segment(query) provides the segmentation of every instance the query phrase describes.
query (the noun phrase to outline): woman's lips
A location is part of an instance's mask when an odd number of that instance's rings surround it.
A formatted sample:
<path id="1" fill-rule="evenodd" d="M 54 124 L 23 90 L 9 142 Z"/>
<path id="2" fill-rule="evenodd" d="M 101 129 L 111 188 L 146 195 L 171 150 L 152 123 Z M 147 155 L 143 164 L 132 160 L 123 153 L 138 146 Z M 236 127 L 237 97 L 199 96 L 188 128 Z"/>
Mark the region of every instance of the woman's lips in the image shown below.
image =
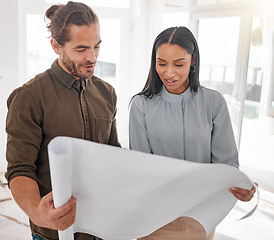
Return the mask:
<path id="1" fill-rule="evenodd" d="M 176 80 L 165 79 L 165 80 L 168 85 L 172 85 L 176 82 L 178 81 Z"/>

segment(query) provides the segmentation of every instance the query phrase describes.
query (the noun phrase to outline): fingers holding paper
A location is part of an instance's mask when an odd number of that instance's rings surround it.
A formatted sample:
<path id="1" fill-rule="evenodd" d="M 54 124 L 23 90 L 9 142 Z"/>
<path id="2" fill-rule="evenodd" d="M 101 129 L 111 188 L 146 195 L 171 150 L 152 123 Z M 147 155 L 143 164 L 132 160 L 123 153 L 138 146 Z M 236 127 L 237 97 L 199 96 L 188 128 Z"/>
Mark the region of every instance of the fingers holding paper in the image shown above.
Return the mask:
<path id="1" fill-rule="evenodd" d="M 237 199 L 245 202 L 250 201 L 253 197 L 256 191 L 256 187 L 254 186 L 253 185 L 252 189 L 248 190 L 237 187 L 233 187 L 228 190 L 237 198 Z M 257 186 L 259 185 L 255 183 Z"/>
<path id="2" fill-rule="evenodd" d="M 41 200 L 39 205 L 37 209 L 38 210 L 40 214 L 38 215 L 43 216 L 44 216 L 43 221 L 39 225 L 52 229 L 58 230 L 62 230 L 62 231 L 68 228 L 74 223 L 76 215 L 76 198 L 72 197 L 71 198 L 68 202 L 61 207 L 57 208 L 53 208 L 53 201 L 52 192 L 43 197 Z"/>

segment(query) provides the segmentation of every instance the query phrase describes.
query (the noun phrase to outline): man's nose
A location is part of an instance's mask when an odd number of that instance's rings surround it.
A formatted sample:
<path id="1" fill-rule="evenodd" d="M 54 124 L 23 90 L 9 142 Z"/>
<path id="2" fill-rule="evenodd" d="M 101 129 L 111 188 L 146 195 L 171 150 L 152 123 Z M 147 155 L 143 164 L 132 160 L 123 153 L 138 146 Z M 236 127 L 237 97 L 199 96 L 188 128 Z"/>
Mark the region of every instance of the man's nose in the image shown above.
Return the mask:
<path id="1" fill-rule="evenodd" d="M 93 63 L 96 62 L 97 58 L 96 54 L 94 50 L 95 49 L 90 49 L 90 51 L 88 51 L 88 53 L 86 57 L 86 61 L 87 60 Z"/>

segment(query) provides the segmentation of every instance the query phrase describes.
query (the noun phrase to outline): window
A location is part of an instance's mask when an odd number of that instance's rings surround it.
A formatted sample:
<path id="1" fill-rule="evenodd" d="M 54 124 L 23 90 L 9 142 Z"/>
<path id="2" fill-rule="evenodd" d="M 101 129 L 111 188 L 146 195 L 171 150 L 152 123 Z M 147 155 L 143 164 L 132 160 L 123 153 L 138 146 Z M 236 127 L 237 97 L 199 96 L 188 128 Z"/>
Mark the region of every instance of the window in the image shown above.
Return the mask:
<path id="1" fill-rule="evenodd" d="M 100 46 L 100 51 L 97 63 L 95 69 L 95 75 L 110 83 L 113 87 L 117 87 L 117 79 L 118 70 L 117 66 L 119 65 L 120 53 L 120 35 L 121 21 L 118 19 L 108 19 L 102 18 L 104 19 L 99 19 L 100 23 L 100 27 L 101 35 L 102 42 Z"/>
<path id="2" fill-rule="evenodd" d="M 42 72 L 49 68 L 54 60 L 58 57 L 54 52 L 51 46 L 50 41 L 50 34 L 46 27 L 46 23 L 44 20 L 44 16 L 39 14 L 28 14 L 26 23 L 27 33 L 27 76 L 29 80 L 38 73 Z"/>
<path id="3" fill-rule="evenodd" d="M 248 69 L 246 87 L 246 93 L 244 105 L 243 119 L 241 133 L 241 140 L 239 157 L 242 168 L 256 178 L 260 173 L 263 177 L 268 171 L 274 167 L 272 152 L 273 152 L 274 136 L 274 116 L 273 112 L 274 108 L 274 103 L 273 92 L 274 88 L 273 79 L 273 72 L 270 70 L 273 65 L 273 41 L 274 25 L 272 21 L 259 17 L 254 17 L 252 21 L 252 26 L 251 39 L 249 53 Z M 265 36 L 270 36 L 270 41 L 266 41 Z M 259 159 L 260 164 L 257 163 Z M 270 64 L 266 66 L 265 64 Z"/>
<path id="4" fill-rule="evenodd" d="M 239 2 L 237 3 L 242 2 L 250 2 L 250 0 L 197 0 L 197 4 L 196 2 L 197 5 L 202 5 L 217 4 L 232 3 Z M 267 3 L 273 1 L 271 0 L 260 0 L 260 4 L 262 4 Z"/>
<path id="5" fill-rule="evenodd" d="M 170 27 L 180 26 L 184 26 L 187 27 L 188 25 L 188 16 L 189 14 L 185 12 L 171 12 L 169 13 L 164 13 L 163 15 L 162 22 L 163 30 Z"/>
<path id="6" fill-rule="evenodd" d="M 249 58 L 247 78 L 246 93 L 246 97 L 244 109 L 244 117 L 252 119 L 258 118 L 259 110 L 259 104 L 261 95 L 262 83 L 262 79 L 263 75 L 262 72 L 262 68 L 263 58 L 262 60 L 263 48 L 262 42 L 263 34 L 263 19 L 259 18 L 253 18 L 252 28 L 251 41 L 249 53 Z"/>
<path id="7" fill-rule="evenodd" d="M 199 27 L 198 38 L 200 53 L 201 64 L 200 75 L 200 79 L 201 85 L 217 90 L 224 95 L 231 109 L 231 104 L 234 87 L 235 75 L 235 67 L 237 55 L 239 29 L 240 23 L 240 18 L 236 17 L 228 17 L 226 18 L 217 18 L 201 19 L 199 22 Z"/>
<path id="8" fill-rule="evenodd" d="M 82 0 L 78 2 L 81 2 L 87 5 L 93 7 L 91 6 L 101 7 L 118 8 L 129 8 L 130 6 L 130 0 L 114 0 L 116 1 L 110 0 Z M 46 3 L 53 4 L 58 4 L 60 3 L 65 4 L 69 1 L 65 0 L 45 0 Z"/>

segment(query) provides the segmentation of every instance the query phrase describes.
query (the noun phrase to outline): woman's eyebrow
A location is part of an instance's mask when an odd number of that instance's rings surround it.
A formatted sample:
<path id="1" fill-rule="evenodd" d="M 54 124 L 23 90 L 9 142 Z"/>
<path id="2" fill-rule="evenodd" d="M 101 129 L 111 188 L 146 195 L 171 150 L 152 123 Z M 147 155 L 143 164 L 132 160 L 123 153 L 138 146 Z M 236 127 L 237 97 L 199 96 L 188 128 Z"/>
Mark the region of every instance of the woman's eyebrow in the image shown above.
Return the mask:
<path id="1" fill-rule="evenodd" d="M 182 61 L 180 60 L 184 61 L 187 59 L 183 58 L 180 58 L 175 60 L 174 61 L 174 62 L 178 61 Z M 157 60 L 163 61 L 167 61 L 159 57 L 157 57 Z"/>
<path id="2" fill-rule="evenodd" d="M 181 61 L 182 60 L 183 61 L 187 60 L 184 58 L 179 58 L 181 59 L 174 60 L 174 62 Z"/>
<path id="3" fill-rule="evenodd" d="M 157 60 L 164 61 L 165 61 L 165 60 L 158 57 L 157 56 Z"/>

